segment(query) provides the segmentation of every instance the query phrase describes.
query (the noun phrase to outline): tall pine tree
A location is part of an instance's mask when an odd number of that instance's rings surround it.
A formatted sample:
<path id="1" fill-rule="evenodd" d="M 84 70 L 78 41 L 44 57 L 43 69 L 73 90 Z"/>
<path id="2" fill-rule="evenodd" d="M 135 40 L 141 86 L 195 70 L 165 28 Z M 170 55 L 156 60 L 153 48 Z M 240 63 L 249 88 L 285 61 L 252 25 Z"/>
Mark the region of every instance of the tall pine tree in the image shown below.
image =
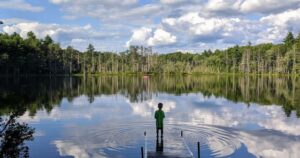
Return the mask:
<path id="1" fill-rule="evenodd" d="M 284 41 L 284 43 L 287 49 L 288 47 L 288 49 L 292 48 L 293 44 L 294 46 L 295 40 L 294 36 L 292 32 L 289 32 L 285 38 Z"/>

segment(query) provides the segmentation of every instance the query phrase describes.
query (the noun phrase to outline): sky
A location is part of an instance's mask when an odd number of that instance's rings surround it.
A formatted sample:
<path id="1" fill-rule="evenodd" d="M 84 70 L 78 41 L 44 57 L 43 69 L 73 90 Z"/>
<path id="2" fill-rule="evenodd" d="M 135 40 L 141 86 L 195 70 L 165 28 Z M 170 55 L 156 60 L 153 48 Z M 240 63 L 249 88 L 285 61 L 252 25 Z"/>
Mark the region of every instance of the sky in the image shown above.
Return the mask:
<path id="1" fill-rule="evenodd" d="M 22 37 L 26 38 L 27 32 L 32 31 L 40 38 L 49 35 L 63 47 L 70 45 L 79 50 L 84 51 L 89 43 L 93 44 L 98 51 L 120 51 L 125 50 L 131 45 L 142 45 L 147 47 L 152 46 L 156 52 L 165 53 L 177 51 L 192 52 L 200 52 L 206 49 L 223 49 L 237 44 L 244 45 L 250 42 L 254 44 L 274 42 L 272 43 L 280 43 L 289 31 L 293 32 L 296 36 L 300 30 L 300 0 L 252 0 L 0 0 L 0 20 L 4 22 L 0 27 L 0 32 L 5 32 L 11 34 L 15 32 L 19 33 Z"/>

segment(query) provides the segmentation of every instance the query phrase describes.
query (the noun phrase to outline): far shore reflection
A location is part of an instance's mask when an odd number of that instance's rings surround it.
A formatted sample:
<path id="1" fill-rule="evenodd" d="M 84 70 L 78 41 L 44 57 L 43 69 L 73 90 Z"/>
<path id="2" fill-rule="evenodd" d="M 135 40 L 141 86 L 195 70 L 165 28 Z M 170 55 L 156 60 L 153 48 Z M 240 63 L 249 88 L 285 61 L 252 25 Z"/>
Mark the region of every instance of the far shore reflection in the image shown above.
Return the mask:
<path id="1" fill-rule="evenodd" d="M 119 94 L 128 98 L 131 103 L 135 103 L 150 100 L 158 93 L 164 93 L 178 95 L 193 93 L 201 93 L 207 97 L 213 96 L 225 98 L 234 102 L 242 102 L 247 104 L 254 103 L 264 105 L 277 105 L 282 107 L 288 117 L 295 111 L 297 116 L 300 117 L 300 78 L 290 77 L 258 76 L 234 76 L 204 75 L 202 76 L 152 76 L 146 79 L 140 76 L 130 76 L 132 77 L 120 76 L 88 77 L 87 78 L 79 77 L 24 77 L 20 78 L 0 77 L 0 92 L 8 95 L 0 96 L 0 101 L 1 105 L 0 110 L 5 108 L 11 111 L 14 107 L 10 105 L 11 101 L 15 104 L 19 102 L 24 104 L 33 116 L 37 110 L 44 109 L 50 112 L 53 107 L 58 105 L 63 98 L 67 98 L 70 101 L 79 96 L 84 95 L 88 97 L 88 102 L 93 103 L 95 96 L 110 95 Z M 1 111 L 5 114 L 5 111 Z"/>
<path id="2" fill-rule="evenodd" d="M 147 130 L 149 149 L 161 151 L 161 145 L 166 148 L 183 129 L 187 135 L 186 140 L 191 149 L 195 148 L 196 141 L 200 141 L 203 147 L 201 153 L 207 157 L 275 157 L 286 157 L 297 158 L 300 154 L 298 150 L 300 146 L 300 82 L 299 78 L 244 76 L 209 76 L 165 76 L 161 77 L 151 76 L 145 80 L 141 76 L 120 77 L 122 76 L 90 77 L 85 78 L 79 77 L 59 77 L 50 79 L 46 77 L 24 78 L 1 78 L 0 90 L 1 116 L 6 117 L 14 111 L 18 111 L 20 107 L 12 105 L 22 105 L 22 112 L 17 121 L 27 123 L 29 127 L 35 128 L 38 133 L 33 142 L 28 143 L 30 157 L 42 157 L 40 150 L 50 153 L 45 157 L 58 157 L 71 156 L 76 158 L 99 157 L 139 157 L 140 147 L 145 144 L 143 134 Z M 166 114 L 164 142 L 156 141 L 155 122 L 153 116 L 159 102 L 164 103 L 164 110 Z M 192 151 L 196 156 L 196 151 Z"/>

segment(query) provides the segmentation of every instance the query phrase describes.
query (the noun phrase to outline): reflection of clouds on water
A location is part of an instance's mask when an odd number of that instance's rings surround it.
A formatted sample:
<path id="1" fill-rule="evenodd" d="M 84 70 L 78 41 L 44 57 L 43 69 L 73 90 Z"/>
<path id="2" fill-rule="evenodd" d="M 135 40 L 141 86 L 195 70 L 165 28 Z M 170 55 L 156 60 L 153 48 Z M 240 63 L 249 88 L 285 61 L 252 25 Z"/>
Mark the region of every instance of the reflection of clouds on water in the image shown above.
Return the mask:
<path id="1" fill-rule="evenodd" d="M 38 137 L 45 136 L 45 132 L 40 130 L 37 130 L 36 132 L 35 130 L 34 137 Z"/>
<path id="2" fill-rule="evenodd" d="M 266 118 L 260 120 L 259 121 L 257 117 L 255 121 L 257 121 L 258 124 L 263 127 L 267 129 L 271 129 L 276 130 L 289 134 L 300 136 L 300 119 L 293 115 L 291 117 L 287 118 L 280 107 L 277 106 L 267 107 L 267 114 L 265 114 Z M 257 107 L 260 108 L 262 111 L 262 107 Z"/>
<path id="3" fill-rule="evenodd" d="M 172 101 L 176 103 L 176 108 L 169 113 L 168 116 L 174 119 L 172 120 L 183 121 L 195 125 L 201 123 L 210 125 L 214 125 L 228 127 L 232 127 L 246 129 L 258 128 L 261 129 L 270 129 L 283 132 L 283 133 L 295 135 L 300 135 L 300 119 L 293 115 L 287 118 L 281 106 L 264 106 L 253 104 L 249 107 L 243 103 L 235 103 L 227 100 L 223 98 L 219 98 L 213 97 L 207 98 L 199 94 L 191 94 L 187 96 L 165 96 L 164 100 L 168 101 Z"/>
<path id="4" fill-rule="evenodd" d="M 188 108 L 190 116 L 187 122 L 192 125 L 196 126 L 200 123 L 217 126 L 232 127 L 237 131 L 242 128 L 243 130 L 237 135 L 247 147 L 250 153 L 252 153 L 258 157 L 286 157 L 297 158 L 300 154 L 298 150 L 300 147 L 299 137 L 300 133 L 300 120 L 294 115 L 289 118 L 288 119 L 280 106 L 261 106 L 253 104 L 248 108 L 244 103 L 234 103 L 221 99 L 216 98 L 204 100 L 201 97 L 201 101 L 196 103 L 191 102 L 186 104 L 195 104 L 193 105 L 199 108 Z M 216 141 L 208 139 L 207 143 L 212 150 L 219 150 L 223 144 L 218 140 Z M 256 128 L 265 129 L 270 129 L 263 134 L 249 133 L 245 130 L 251 129 L 253 125 L 259 126 Z M 213 106 L 202 104 L 213 102 L 219 100 Z M 224 153 L 219 153 L 223 156 L 231 152 L 226 152 L 226 150 L 221 150 Z M 197 98 L 185 100 L 197 100 Z M 179 118 L 177 117 L 175 112 L 173 117 Z M 179 98 L 178 100 L 183 100 Z"/>
<path id="5" fill-rule="evenodd" d="M 58 149 L 61 156 L 72 156 L 80 158 L 81 157 L 114 157 L 112 156 L 107 156 L 104 150 L 108 150 L 117 152 L 123 149 L 129 149 L 136 144 L 137 144 L 138 140 L 143 139 L 143 131 L 146 130 L 139 127 L 145 124 L 135 124 L 137 123 L 129 124 L 116 124 L 112 122 L 109 124 L 99 124 L 96 126 L 90 127 L 92 126 L 87 126 L 83 128 L 81 126 L 77 126 L 67 127 L 66 133 L 65 131 L 66 136 L 64 140 L 57 140 L 53 142 Z"/>
<path id="6" fill-rule="evenodd" d="M 287 134 L 300 135 L 300 120 L 296 116 L 292 116 L 289 118 L 286 117 L 280 106 L 261 106 L 253 105 L 249 108 L 243 105 L 232 105 L 228 104 L 226 105 L 220 106 L 212 108 L 202 108 L 194 110 L 193 111 L 190 116 L 191 123 L 197 123 L 197 122 L 214 125 L 224 126 L 226 127 L 249 128 L 254 125 L 262 128 L 275 130 L 280 131 Z"/>
<path id="7" fill-rule="evenodd" d="M 57 148 L 58 150 L 60 155 L 63 156 L 73 156 L 75 158 L 89 158 L 89 157 L 88 153 L 84 149 L 79 146 L 75 145 L 74 144 L 70 142 L 66 142 L 59 140 L 53 142 Z"/>
<path id="8" fill-rule="evenodd" d="M 79 126 L 67 127 L 66 137 L 62 140 L 54 141 L 55 144 L 62 156 L 70 155 L 76 157 L 76 149 L 79 149 L 91 157 L 95 157 L 95 155 L 101 155 L 100 157 L 106 156 L 113 157 L 139 157 L 138 149 L 144 142 L 143 131 L 147 129 L 147 136 L 149 140 L 148 145 L 149 149 L 154 151 L 155 132 L 155 128 L 152 123 L 144 122 L 129 122 L 125 124 L 118 122 L 112 122 L 112 123 L 104 125 L 103 124 L 91 127 L 90 125 L 83 128 Z M 201 143 L 204 143 L 212 149 L 214 153 L 214 157 L 220 157 L 227 156 L 231 154 L 241 146 L 235 134 L 218 127 L 208 126 L 204 125 L 197 127 L 189 125 L 185 125 L 184 128 L 188 129 L 185 136 L 189 137 L 191 142 L 196 140 L 192 138 L 202 139 Z M 185 151 L 175 149 L 182 149 L 184 145 L 180 138 L 180 131 L 181 125 L 176 125 L 166 124 L 165 129 L 164 142 L 165 152 L 178 152 L 178 154 Z M 138 151 L 132 155 L 127 155 L 126 150 L 130 149 L 131 148 Z M 106 152 L 109 150 L 115 152 L 115 155 L 110 155 Z M 69 150 L 70 146 L 75 149 L 72 149 L 73 152 L 60 152 Z"/>
<path id="9" fill-rule="evenodd" d="M 266 130 L 254 131 L 245 131 L 214 126 L 199 125 L 195 126 L 186 124 L 181 127 L 188 129 L 186 133 L 189 142 L 195 143 L 195 141 L 200 140 L 202 144 L 207 145 L 213 153 L 212 157 L 224 157 L 229 156 L 240 149 L 242 143 L 245 144 L 249 152 L 253 154 L 257 157 L 283 157 L 298 158 L 300 145 L 299 142 L 300 138 L 297 136 L 286 135 L 279 132 Z M 106 150 L 116 151 L 116 155 L 121 154 L 122 149 L 128 149 L 137 146 L 138 141 L 143 141 L 142 133 L 145 128 L 150 129 L 154 127 L 142 122 L 137 122 L 127 125 L 125 124 L 113 123 L 107 126 L 100 125 L 95 127 L 70 127 L 67 131 L 67 136 L 65 140 L 53 141 L 62 156 L 86 157 L 84 156 L 89 154 L 89 157 L 103 157 L 107 156 Z M 177 137 L 174 134 L 177 128 L 177 133 L 178 135 L 178 130 L 181 126 L 168 125 L 166 129 L 166 138 L 165 146 L 175 146 L 175 149 L 177 144 L 171 140 Z M 148 131 L 149 139 L 154 139 L 153 131 Z"/>
<path id="10" fill-rule="evenodd" d="M 284 158 L 282 157 L 289 158 L 299 158 L 300 154 L 300 141 L 299 143 L 300 138 L 299 136 L 295 137 L 289 135 L 285 135 L 281 133 L 268 131 L 259 131 L 255 132 L 249 132 L 251 133 L 244 132 L 240 132 L 240 135 L 241 141 L 245 143 L 247 147 L 249 152 L 255 155 L 257 157 L 278 158 L 276 157 Z"/>
<path id="11" fill-rule="evenodd" d="M 41 111 L 38 111 L 34 117 L 29 116 L 29 112 L 27 112 L 22 116 L 19 119 L 23 121 L 30 122 L 39 122 L 45 120 L 51 120 L 56 121 L 64 119 L 74 119 L 78 118 L 91 119 L 92 113 L 96 112 L 98 110 L 94 111 L 90 111 L 89 109 L 85 109 L 80 111 L 76 111 L 80 109 L 77 108 L 73 109 L 64 110 L 58 107 L 56 107 L 52 109 L 52 111 L 48 114 L 49 113 L 45 110 Z"/>
<path id="12" fill-rule="evenodd" d="M 45 110 L 38 111 L 34 116 L 30 116 L 28 110 L 24 115 L 19 118 L 21 121 L 28 122 L 38 122 L 46 120 L 59 121 L 69 120 L 76 119 L 84 119 L 91 120 L 97 117 L 105 117 L 105 119 L 116 119 L 121 118 L 127 115 L 120 115 L 120 113 L 126 113 L 131 111 L 126 102 L 125 103 L 125 98 L 121 96 L 116 99 L 115 100 L 115 96 L 107 96 L 95 97 L 95 101 L 92 103 L 88 103 L 88 97 L 84 96 L 81 96 L 74 98 L 72 102 L 69 102 L 65 99 L 62 100 L 60 106 L 56 106 L 52 109 L 50 113 Z"/>
<path id="13" fill-rule="evenodd" d="M 155 111 L 157 110 L 157 106 L 160 102 L 164 104 L 163 109 L 166 113 L 171 111 L 171 110 L 176 108 L 176 102 L 168 100 L 156 100 L 152 99 L 150 100 L 138 103 L 130 103 L 130 102 L 128 99 L 127 102 L 129 104 L 133 111 L 133 114 L 139 115 L 145 117 L 153 116 Z"/>
<path id="14" fill-rule="evenodd" d="M 78 106 L 85 106 L 90 104 L 88 100 L 88 97 L 84 95 L 77 97 L 73 99 L 71 103 L 73 104 L 71 105 Z"/>
<path id="15" fill-rule="evenodd" d="M 195 133 L 195 137 L 202 138 L 211 151 L 216 153 L 214 156 L 218 157 L 227 156 L 234 153 L 243 143 L 247 147 L 249 152 L 259 157 L 297 157 L 300 153 L 296 150 L 300 148 L 300 143 L 299 139 L 300 133 L 300 120 L 294 114 L 288 119 L 280 106 L 262 106 L 253 104 L 249 107 L 243 103 L 234 103 L 223 98 L 209 97 L 205 97 L 201 94 L 193 94 L 178 96 L 174 96 L 165 94 L 161 94 L 150 100 L 139 103 L 132 103 L 124 97 L 120 96 L 106 96 L 96 97 L 93 103 L 88 103 L 88 97 L 84 96 L 80 96 L 74 99 L 71 103 L 66 100 L 62 101 L 60 107 L 55 107 L 48 115 L 46 111 L 39 111 L 32 119 L 27 111 L 19 120 L 29 122 L 42 122 L 43 120 L 62 121 L 67 120 L 76 125 L 76 119 L 84 119 L 80 121 L 91 121 L 95 124 L 100 122 L 105 123 L 111 123 L 112 120 L 121 120 L 127 125 L 123 127 L 112 127 L 108 126 L 90 127 L 86 131 L 81 128 L 67 129 L 68 132 L 73 131 L 67 134 L 68 141 L 59 140 L 54 142 L 61 155 L 70 155 L 80 157 L 95 155 L 105 156 L 103 148 L 109 148 L 117 151 L 120 147 L 129 148 L 128 144 L 134 145 L 139 141 L 135 136 L 141 134 L 145 128 L 143 124 L 134 124 L 134 128 L 130 129 L 128 124 L 133 120 L 149 122 L 149 118 L 153 116 L 159 102 L 164 103 L 164 110 L 167 114 L 166 122 L 170 125 L 176 125 L 176 129 L 179 129 L 186 125 L 185 129 L 190 130 Z M 215 127 L 205 129 L 204 125 Z M 265 129 L 269 129 L 264 132 L 257 132 Z M 154 121 L 149 124 L 155 125 Z M 230 137 L 224 136 L 225 135 L 230 135 Z"/>

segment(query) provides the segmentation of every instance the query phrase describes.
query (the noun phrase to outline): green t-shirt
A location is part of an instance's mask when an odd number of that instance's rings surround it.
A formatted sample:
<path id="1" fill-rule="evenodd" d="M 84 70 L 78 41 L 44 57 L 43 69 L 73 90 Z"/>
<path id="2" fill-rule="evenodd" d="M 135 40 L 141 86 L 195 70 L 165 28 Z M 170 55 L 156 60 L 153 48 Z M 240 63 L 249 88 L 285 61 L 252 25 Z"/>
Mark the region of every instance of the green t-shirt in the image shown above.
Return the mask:
<path id="1" fill-rule="evenodd" d="M 157 110 L 155 113 L 156 124 L 156 128 L 163 128 L 163 120 L 165 117 L 165 115 L 163 111 L 161 110 Z"/>

